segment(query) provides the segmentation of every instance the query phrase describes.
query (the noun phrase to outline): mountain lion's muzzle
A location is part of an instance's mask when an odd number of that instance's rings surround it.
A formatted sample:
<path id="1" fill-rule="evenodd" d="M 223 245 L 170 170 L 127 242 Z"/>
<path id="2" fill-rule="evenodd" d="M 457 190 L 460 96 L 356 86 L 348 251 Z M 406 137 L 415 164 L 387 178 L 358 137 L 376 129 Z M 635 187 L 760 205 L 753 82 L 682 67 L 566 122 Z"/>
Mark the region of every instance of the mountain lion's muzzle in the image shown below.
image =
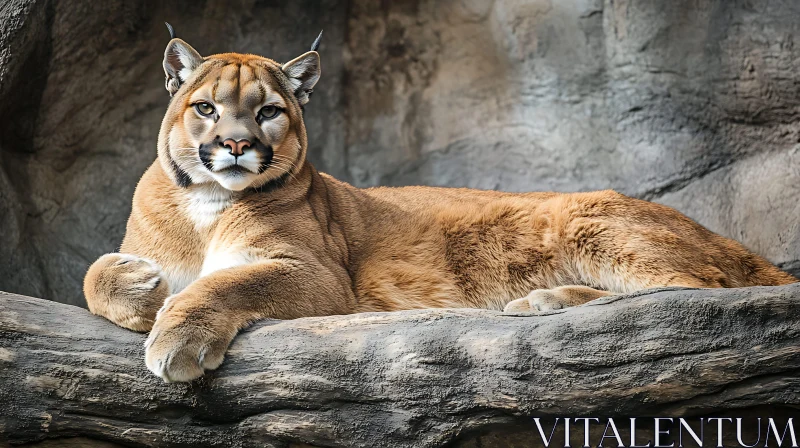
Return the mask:
<path id="1" fill-rule="evenodd" d="M 261 174 L 268 168 L 273 158 L 273 150 L 271 146 L 265 145 L 257 138 L 243 139 L 223 138 L 217 135 L 211 142 L 200 145 L 199 156 L 202 163 L 209 171 L 216 173 L 223 171 L 235 172 L 245 170 L 255 174 Z"/>

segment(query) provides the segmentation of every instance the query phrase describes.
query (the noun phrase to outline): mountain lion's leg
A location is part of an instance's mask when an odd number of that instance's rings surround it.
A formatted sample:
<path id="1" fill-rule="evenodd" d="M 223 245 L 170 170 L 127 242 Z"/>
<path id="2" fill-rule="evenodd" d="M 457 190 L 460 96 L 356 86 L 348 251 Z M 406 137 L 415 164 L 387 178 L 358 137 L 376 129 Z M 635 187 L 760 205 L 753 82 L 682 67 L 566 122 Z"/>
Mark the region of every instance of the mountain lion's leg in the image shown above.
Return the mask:
<path id="1" fill-rule="evenodd" d="M 749 285 L 737 283 L 736 277 L 723 272 L 711 261 L 700 262 L 696 254 L 701 249 L 679 239 L 659 241 L 649 241 L 636 234 L 638 246 L 634 256 L 620 249 L 625 238 L 621 231 L 615 229 L 618 240 L 598 240 L 590 252 L 582 253 L 575 251 L 567 265 L 576 267 L 576 283 L 598 285 L 598 289 L 581 285 L 567 285 L 549 289 L 536 289 L 526 297 L 508 302 L 504 311 L 547 311 L 580 305 L 600 297 L 658 287 L 717 288 Z"/>
<path id="2" fill-rule="evenodd" d="M 169 288 L 159 266 L 152 261 L 128 254 L 113 253 L 102 256 L 89 268 L 84 280 L 84 292 L 88 307 L 92 313 L 100 315 L 125 328 L 142 332 L 149 331 L 153 325 L 157 311 L 162 305 L 169 292 Z"/>
<path id="3" fill-rule="evenodd" d="M 295 258 L 277 258 L 218 270 L 196 280 L 179 293 L 168 298 L 157 315 L 155 324 L 145 344 L 146 349 L 145 360 L 149 370 L 167 381 L 189 381 L 202 375 L 205 370 L 215 369 L 222 363 L 226 350 L 238 331 L 258 320 L 266 318 L 287 319 L 311 316 L 346 314 L 352 312 L 354 296 L 330 271 L 316 261 L 305 261 Z"/>
<path id="4" fill-rule="evenodd" d="M 508 302 L 504 308 L 504 312 L 524 312 L 528 311 L 543 312 L 581 305 L 601 297 L 619 294 L 582 285 L 568 285 L 549 289 L 540 289 L 534 290 L 525 297 Z M 663 286 L 707 288 L 715 288 L 724 287 L 717 280 L 705 281 L 691 275 L 673 274 L 667 278 L 659 275 L 651 277 L 644 275 L 645 278 L 629 279 L 630 284 L 623 286 L 623 292 L 630 292 L 635 290 Z M 614 284 L 615 280 L 605 278 L 607 282 Z M 618 283 L 622 283 L 627 279 L 616 279 Z"/>
<path id="5" fill-rule="evenodd" d="M 564 282 L 564 286 L 533 291 L 527 297 L 510 302 L 505 309 L 541 311 L 582 304 L 602 296 L 658 287 L 718 288 L 789 284 L 799 281 L 763 258 L 750 252 L 738 242 L 716 235 L 675 210 L 665 206 L 629 198 L 612 191 L 558 196 L 539 211 L 545 222 L 549 238 L 546 248 L 553 254 L 555 274 L 551 274 L 548 283 Z"/>
<path id="6" fill-rule="evenodd" d="M 540 289 L 534 290 L 525 297 L 511 301 L 505 306 L 504 311 L 509 312 L 523 312 L 528 311 L 541 312 L 581 305 L 601 297 L 618 294 L 617 292 L 611 292 L 581 285 L 567 285 L 549 289 Z M 706 288 L 718 288 L 724 286 L 717 280 L 708 280 L 704 281 L 691 275 L 675 274 L 666 276 L 660 275 L 648 275 L 647 272 L 642 272 L 640 277 L 626 278 L 622 277 L 615 279 L 606 277 L 602 279 L 608 284 L 616 284 L 624 292 L 631 292 L 636 290 L 662 286 L 672 286 Z M 601 279 L 591 279 L 592 284 L 599 283 Z"/>

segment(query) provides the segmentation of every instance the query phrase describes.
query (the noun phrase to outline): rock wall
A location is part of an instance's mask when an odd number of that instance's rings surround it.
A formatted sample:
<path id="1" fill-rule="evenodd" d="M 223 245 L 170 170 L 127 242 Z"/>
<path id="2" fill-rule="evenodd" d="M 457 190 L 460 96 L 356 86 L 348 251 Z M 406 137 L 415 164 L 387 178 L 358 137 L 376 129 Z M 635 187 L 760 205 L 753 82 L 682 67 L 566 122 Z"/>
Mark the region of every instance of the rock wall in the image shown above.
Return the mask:
<path id="1" fill-rule="evenodd" d="M 608 188 L 674 206 L 715 231 L 736 239 L 797 275 L 800 269 L 800 48 L 793 42 L 800 33 L 800 3 L 792 0 L 430 0 L 378 2 L 372 0 L 278 1 L 239 0 L 192 2 L 53 0 L 10 0 L 0 7 L 0 134 L 0 289 L 83 305 L 80 283 L 87 266 L 100 254 L 115 250 L 121 240 L 135 183 L 154 157 L 158 126 L 168 100 L 160 64 L 167 37 L 164 19 L 201 52 L 248 51 L 284 61 L 304 51 L 323 27 L 323 77 L 307 110 L 311 160 L 321 169 L 360 186 L 423 184 L 503 189 L 572 191 Z"/>

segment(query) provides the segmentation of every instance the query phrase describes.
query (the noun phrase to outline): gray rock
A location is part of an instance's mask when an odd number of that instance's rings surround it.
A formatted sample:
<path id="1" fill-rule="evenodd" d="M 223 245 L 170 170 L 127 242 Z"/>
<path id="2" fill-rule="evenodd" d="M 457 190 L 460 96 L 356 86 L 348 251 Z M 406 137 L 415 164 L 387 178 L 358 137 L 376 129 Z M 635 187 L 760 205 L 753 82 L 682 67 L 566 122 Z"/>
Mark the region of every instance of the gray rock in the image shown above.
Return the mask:
<path id="1" fill-rule="evenodd" d="M 777 418 L 781 429 L 800 406 L 800 350 L 796 347 L 800 327 L 800 285 L 736 289 L 655 291 L 600 299 L 583 306 L 537 316 L 470 309 L 423 310 L 261 322 L 237 336 L 221 368 L 190 384 L 166 384 L 144 368 L 142 335 L 130 332 L 74 306 L 0 293 L 0 444 L 54 439 L 54 446 L 85 446 L 86 438 L 132 446 L 252 446 L 429 447 L 442 446 L 481 447 L 540 446 L 532 417 L 541 417 L 551 428 L 555 417 L 619 417 L 627 432 L 627 416 L 640 417 L 642 444 L 654 434 L 645 417 L 683 417 L 695 423 L 702 416 L 745 418 L 745 441 L 755 440 L 755 418 Z M 734 425 L 725 425 L 726 446 L 735 446 Z M 583 431 L 573 428 L 573 446 L 582 446 Z M 716 441 L 716 427 L 706 427 L 706 443 Z M 592 446 L 597 446 L 604 427 L 592 429 Z"/>
<path id="2" fill-rule="evenodd" d="M 80 283 L 87 266 L 102 253 L 114 251 L 121 241 L 134 185 L 155 154 L 156 131 L 168 102 L 159 61 L 168 38 L 162 22 L 167 20 L 202 53 L 243 50 L 285 61 L 305 50 L 323 27 L 323 77 L 307 110 L 311 160 L 322 170 L 360 186 L 423 184 L 500 189 L 576 191 L 608 188 L 673 206 L 715 231 L 734 238 L 793 273 L 800 274 L 800 153 L 800 88 L 799 2 L 788 0 L 676 0 L 469 0 L 378 2 L 373 0 L 268 2 L 207 1 L 143 2 L 72 0 L 8 0 L 0 8 L 0 226 L 0 289 L 83 305 Z"/>

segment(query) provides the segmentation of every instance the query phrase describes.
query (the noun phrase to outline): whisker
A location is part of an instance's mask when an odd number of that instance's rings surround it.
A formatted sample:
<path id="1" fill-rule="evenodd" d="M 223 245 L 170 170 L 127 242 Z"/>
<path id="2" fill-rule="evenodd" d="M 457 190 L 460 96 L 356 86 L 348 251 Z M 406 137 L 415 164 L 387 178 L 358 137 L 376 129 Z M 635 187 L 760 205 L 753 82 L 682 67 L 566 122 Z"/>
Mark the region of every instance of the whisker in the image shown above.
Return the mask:
<path id="1" fill-rule="evenodd" d="M 288 171 L 291 177 L 296 180 L 296 176 L 294 172 L 298 169 L 297 165 L 295 164 L 293 160 L 288 157 L 281 155 L 274 155 L 272 159 L 277 159 L 278 162 L 282 162 L 284 164 L 288 164 L 289 171 Z M 288 167 L 283 167 L 285 169 Z"/>
<path id="2" fill-rule="evenodd" d="M 282 160 L 278 160 L 273 163 L 271 161 L 271 165 L 277 168 L 281 169 L 286 170 L 293 179 L 297 179 L 295 174 L 293 171 L 298 167 L 294 163 Z"/>

